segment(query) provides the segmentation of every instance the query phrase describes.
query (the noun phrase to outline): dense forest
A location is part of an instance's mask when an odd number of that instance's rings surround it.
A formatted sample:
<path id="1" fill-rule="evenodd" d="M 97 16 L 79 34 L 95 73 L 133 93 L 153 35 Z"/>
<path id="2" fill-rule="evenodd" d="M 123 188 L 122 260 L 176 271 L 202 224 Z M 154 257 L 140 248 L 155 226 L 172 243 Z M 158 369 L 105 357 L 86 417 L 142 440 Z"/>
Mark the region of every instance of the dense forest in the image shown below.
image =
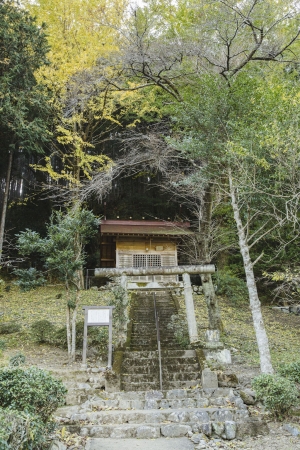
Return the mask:
<path id="1" fill-rule="evenodd" d="M 146 0 L 141 4 L 116 0 L 68 0 L 10 1 L 0 0 L 0 72 L 1 210 L 0 243 L 1 265 L 6 271 L 23 265 L 16 247 L 16 235 L 28 228 L 44 237 L 54 214 L 67 214 L 74 206 L 91 211 L 99 218 L 189 220 L 195 233 L 193 239 L 184 244 L 187 263 L 215 262 L 228 281 L 234 278 L 247 280 L 250 292 L 257 281 L 262 296 L 269 300 L 298 301 L 299 269 L 297 246 L 299 242 L 299 64 L 299 7 L 294 1 L 254 0 L 239 1 L 229 0 Z M 95 236 L 88 248 L 87 268 L 97 265 L 97 244 Z M 34 255 L 29 263 L 36 268 L 40 262 Z"/>

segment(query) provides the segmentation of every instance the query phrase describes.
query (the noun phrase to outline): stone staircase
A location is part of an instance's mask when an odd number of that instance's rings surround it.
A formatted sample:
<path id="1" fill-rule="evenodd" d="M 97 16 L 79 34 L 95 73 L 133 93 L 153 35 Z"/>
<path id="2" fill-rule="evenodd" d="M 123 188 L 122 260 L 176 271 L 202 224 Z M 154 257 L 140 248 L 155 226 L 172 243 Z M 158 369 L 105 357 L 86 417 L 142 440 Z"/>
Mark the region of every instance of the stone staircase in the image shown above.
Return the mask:
<path id="1" fill-rule="evenodd" d="M 155 320 L 154 303 L 154 296 L 155 294 L 156 305 L 159 321 L 161 348 L 169 349 L 178 347 L 173 330 L 168 329 L 168 325 L 171 320 L 171 316 L 178 313 L 171 295 L 168 291 L 158 291 L 154 293 L 142 292 L 135 294 L 132 307 L 133 311 L 133 318 L 130 351 L 157 350 L 157 333 Z"/>
<path id="2" fill-rule="evenodd" d="M 76 372 L 76 379 L 72 385 L 70 372 L 68 379 L 69 396 L 68 400 L 69 406 L 57 409 L 56 420 L 61 430 L 78 440 L 78 446 L 70 447 L 85 450 L 95 450 L 106 448 L 105 439 L 120 439 L 120 447 L 128 448 L 138 438 L 143 446 L 144 439 L 155 439 L 151 448 L 172 448 L 172 442 L 182 439 L 185 445 L 181 448 L 203 449 L 232 448 L 229 441 L 259 434 L 268 434 L 268 429 L 264 422 L 249 417 L 248 409 L 241 398 L 238 391 L 232 388 L 201 388 L 200 367 L 194 350 L 179 350 L 173 332 L 166 327 L 172 315 L 176 313 L 176 306 L 167 292 L 157 294 L 157 309 L 160 317 L 162 356 L 163 390 L 159 390 L 159 370 L 153 298 L 153 294 L 141 293 L 136 295 L 133 312 L 133 322 L 130 348 L 124 352 L 121 370 L 121 392 L 104 392 L 105 369 L 95 368 L 82 369 Z M 164 442 L 170 442 L 170 446 L 165 447 Z M 124 438 L 129 446 L 124 445 Z"/>
<path id="3" fill-rule="evenodd" d="M 124 352 L 121 373 L 121 388 L 125 391 L 144 391 L 150 389 L 159 389 L 160 385 L 159 376 L 159 363 L 157 345 L 157 333 L 155 320 L 154 303 L 153 293 L 137 293 L 135 297 L 133 305 L 133 319 L 130 349 Z M 162 366 L 163 389 L 184 388 L 188 388 L 196 386 L 200 383 L 200 367 L 194 350 L 180 350 L 176 341 L 173 330 L 168 328 L 172 315 L 177 314 L 177 310 L 173 300 L 169 292 L 165 291 L 155 292 L 156 307 L 159 320 Z"/>
<path id="4" fill-rule="evenodd" d="M 198 435 L 202 439 L 220 438 L 230 440 L 240 437 L 245 427 L 245 421 L 250 421 L 248 411 L 238 393 L 230 388 L 204 389 L 197 388 L 193 389 L 178 389 L 158 391 L 158 390 L 110 393 L 102 392 L 98 396 L 94 395 L 83 404 L 61 408 L 57 411 L 56 418 L 59 424 L 73 434 L 77 434 L 85 438 L 99 439 L 106 438 L 116 438 L 155 439 L 163 437 L 170 438 L 188 436 L 196 443 Z"/>

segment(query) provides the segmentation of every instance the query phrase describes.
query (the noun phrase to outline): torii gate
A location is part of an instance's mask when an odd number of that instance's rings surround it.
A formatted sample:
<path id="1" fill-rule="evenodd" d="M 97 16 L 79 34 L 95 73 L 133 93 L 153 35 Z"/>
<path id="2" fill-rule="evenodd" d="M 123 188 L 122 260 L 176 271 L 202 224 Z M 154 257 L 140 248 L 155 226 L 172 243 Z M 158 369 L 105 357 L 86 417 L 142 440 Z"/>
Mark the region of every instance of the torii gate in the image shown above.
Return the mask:
<path id="1" fill-rule="evenodd" d="M 190 274 L 211 274 L 215 272 L 215 266 L 211 263 L 206 265 L 173 266 L 165 267 L 151 267 L 147 268 L 145 267 L 137 268 L 133 267 L 123 268 L 99 268 L 95 269 L 95 277 L 121 277 L 121 285 L 125 290 L 127 286 L 127 276 L 160 275 L 182 275 L 184 291 L 186 311 L 190 343 L 194 343 L 199 340 L 194 307 L 193 294 L 190 278 Z"/>

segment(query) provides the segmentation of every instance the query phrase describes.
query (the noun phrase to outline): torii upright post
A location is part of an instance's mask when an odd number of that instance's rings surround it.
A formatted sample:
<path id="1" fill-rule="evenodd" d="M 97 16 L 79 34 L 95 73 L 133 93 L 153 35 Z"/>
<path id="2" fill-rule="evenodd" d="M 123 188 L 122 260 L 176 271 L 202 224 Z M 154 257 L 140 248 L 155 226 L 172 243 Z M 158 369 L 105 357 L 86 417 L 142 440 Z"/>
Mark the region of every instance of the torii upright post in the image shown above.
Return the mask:
<path id="1" fill-rule="evenodd" d="M 193 292 L 191 284 L 190 277 L 189 273 L 183 273 L 182 277 L 183 281 L 186 312 L 188 327 L 189 337 L 191 345 L 199 340 L 196 321 L 194 305 L 193 296 Z"/>

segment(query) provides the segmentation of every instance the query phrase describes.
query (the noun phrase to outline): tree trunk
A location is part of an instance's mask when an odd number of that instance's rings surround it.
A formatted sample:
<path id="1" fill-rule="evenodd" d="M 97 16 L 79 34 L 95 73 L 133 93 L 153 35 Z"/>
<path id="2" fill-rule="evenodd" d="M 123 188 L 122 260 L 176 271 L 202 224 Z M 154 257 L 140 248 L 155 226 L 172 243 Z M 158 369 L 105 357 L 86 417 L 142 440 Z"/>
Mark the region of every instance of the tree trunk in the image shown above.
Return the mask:
<path id="1" fill-rule="evenodd" d="M 67 305 L 66 312 L 66 325 L 67 339 L 68 355 L 69 363 L 71 363 L 71 348 L 72 350 L 71 343 L 71 331 L 70 327 L 71 323 L 70 317 L 71 315 L 71 311 L 69 305 Z"/>
<path id="2" fill-rule="evenodd" d="M 261 372 L 264 373 L 270 374 L 274 373 L 271 361 L 268 339 L 264 325 L 261 309 L 261 306 L 257 290 L 252 263 L 249 251 L 249 247 L 240 215 L 240 213 L 236 197 L 236 196 L 230 169 L 229 172 L 229 178 L 230 194 L 234 217 L 236 223 L 240 249 L 242 255 L 246 277 L 249 296 L 250 305 L 259 353 L 260 359 L 260 364 Z"/>
<path id="3" fill-rule="evenodd" d="M 221 317 L 221 313 L 212 280 L 211 273 L 206 275 L 200 275 L 204 294 L 208 310 L 209 329 L 216 329 L 223 332 L 224 328 L 223 323 Z"/>
<path id="4" fill-rule="evenodd" d="M 75 362 L 76 342 L 76 323 L 78 307 L 80 299 L 80 290 L 78 289 L 77 288 L 76 293 L 75 308 L 73 309 L 72 320 L 72 333 L 71 338 L 72 342 L 71 349 L 71 361 L 74 362 Z"/>
<path id="5" fill-rule="evenodd" d="M 68 282 L 66 282 L 66 290 L 67 298 L 66 317 L 66 325 L 67 341 L 68 355 L 69 363 L 71 363 L 71 322 L 70 318 L 71 314 L 70 315 L 71 310 L 69 305 L 70 301 L 70 291 Z"/>
<path id="6" fill-rule="evenodd" d="M 10 182 L 12 166 L 13 158 L 13 151 L 11 150 L 9 154 L 9 158 L 7 171 L 6 180 L 5 190 L 2 209 L 0 228 L 0 261 L 1 263 L 4 238 L 5 227 L 7 208 L 9 195 L 10 187 Z"/>
<path id="7" fill-rule="evenodd" d="M 201 209 L 202 215 L 199 226 L 199 235 L 200 247 L 199 251 L 200 257 L 200 262 L 203 264 L 210 262 L 209 247 L 210 234 L 211 226 L 212 206 L 214 191 L 214 186 L 210 182 L 205 192 Z M 222 332 L 224 328 L 221 317 L 221 313 L 212 280 L 211 274 L 200 274 L 204 294 L 208 310 L 209 326 L 210 329 L 217 329 Z"/>

